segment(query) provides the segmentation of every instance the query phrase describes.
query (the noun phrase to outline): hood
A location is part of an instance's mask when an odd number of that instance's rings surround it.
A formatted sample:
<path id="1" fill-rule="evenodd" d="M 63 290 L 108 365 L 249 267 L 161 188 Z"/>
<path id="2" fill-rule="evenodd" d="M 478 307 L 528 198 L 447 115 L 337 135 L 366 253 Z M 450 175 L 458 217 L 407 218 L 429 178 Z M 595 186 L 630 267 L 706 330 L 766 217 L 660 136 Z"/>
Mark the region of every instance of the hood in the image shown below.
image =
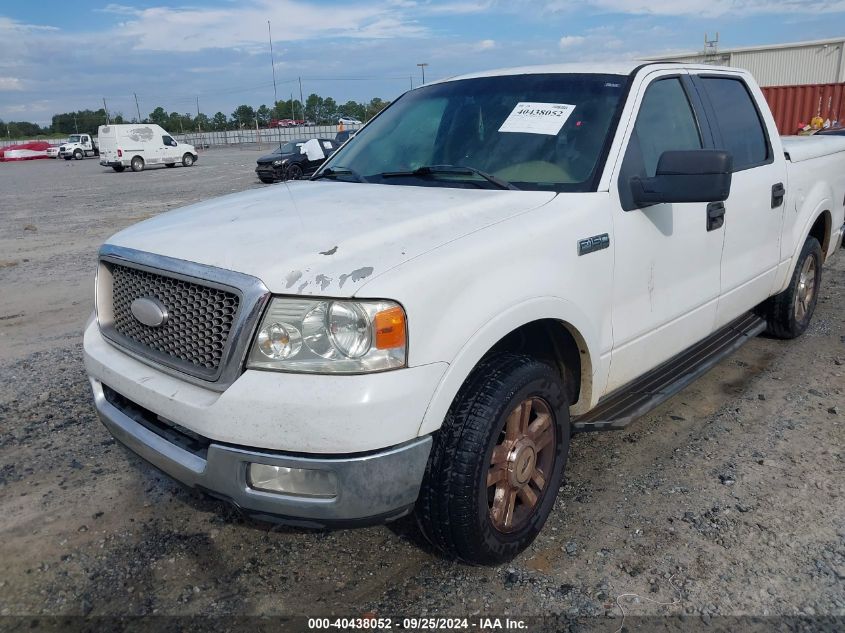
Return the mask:
<path id="1" fill-rule="evenodd" d="M 549 202 L 556 193 L 365 184 L 323 181 L 296 181 L 214 199 L 160 215 L 124 230 L 109 239 L 107 243 L 249 274 L 258 278 L 274 293 L 346 297 L 354 295 L 358 286 L 408 260 L 475 231 Z"/>
<path id="2" fill-rule="evenodd" d="M 290 153 L 281 153 L 275 152 L 259 157 L 257 160 L 258 163 L 266 163 L 271 162 L 275 160 L 280 160 L 294 156 L 296 154 Z"/>

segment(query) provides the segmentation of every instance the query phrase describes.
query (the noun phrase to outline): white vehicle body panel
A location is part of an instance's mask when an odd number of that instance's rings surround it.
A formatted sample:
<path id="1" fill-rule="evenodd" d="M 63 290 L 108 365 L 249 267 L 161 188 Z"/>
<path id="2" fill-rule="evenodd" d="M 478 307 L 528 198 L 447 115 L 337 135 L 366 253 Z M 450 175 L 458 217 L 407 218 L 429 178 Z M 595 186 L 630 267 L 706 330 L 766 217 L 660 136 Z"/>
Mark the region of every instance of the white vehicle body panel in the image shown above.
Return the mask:
<path id="1" fill-rule="evenodd" d="M 480 190 L 330 182 L 297 182 L 219 198 L 156 217 L 117 234 L 108 243 L 257 276 L 273 294 L 391 299 L 400 303 L 408 314 L 409 368 L 378 374 L 358 376 L 323 376 L 247 371 L 222 395 L 187 383 L 131 358 L 104 340 L 94 324 L 85 330 L 86 365 L 90 375 L 163 416 L 212 439 L 266 448 L 316 453 L 353 452 L 390 446 L 437 430 L 465 377 L 498 340 L 523 325 L 542 318 L 562 322 L 578 343 L 582 366 L 580 397 L 572 413 L 585 413 L 602 397 L 707 336 L 717 328 L 786 286 L 800 248 L 821 213 L 829 213 L 828 256 L 840 244 L 845 212 L 845 143 L 837 139 L 789 141 L 782 147 L 761 94 L 747 72 L 702 66 L 657 64 L 647 66 L 634 77 L 596 192 L 576 193 Z M 766 122 L 774 156 L 770 166 L 735 173 L 723 230 L 704 232 L 704 204 L 665 204 L 623 212 L 616 185 L 625 148 L 647 83 L 662 75 L 699 72 L 739 75 L 748 83 Z M 505 75 L 520 72 L 633 72 L 634 64 L 502 70 L 466 77 Z M 607 233 L 610 241 L 607 248 L 579 257 L 577 240 Z M 787 194 L 780 208 L 771 208 L 771 186 L 784 183 Z M 100 133 L 102 153 L 116 148 L 118 136 Z M 785 149 L 796 162 L 784 159 Z"/>
<path id="2" fill-rule="evenodd" d="M 185 154 L 197 155 L 194 146 L 186 143 L 178 143 L 175 147 L 165 145 L 163 138 L 168 137 L 175 140 L 173 136 L 157 124 L 142 124 L 116 124 L 100 127 L 98 131 L 100 150 L 100 163 L 104 165 L 121 165 L 129 167 L 134 156 L 140 156 L 147 165 L 174 163 L 180 162 Z"/>

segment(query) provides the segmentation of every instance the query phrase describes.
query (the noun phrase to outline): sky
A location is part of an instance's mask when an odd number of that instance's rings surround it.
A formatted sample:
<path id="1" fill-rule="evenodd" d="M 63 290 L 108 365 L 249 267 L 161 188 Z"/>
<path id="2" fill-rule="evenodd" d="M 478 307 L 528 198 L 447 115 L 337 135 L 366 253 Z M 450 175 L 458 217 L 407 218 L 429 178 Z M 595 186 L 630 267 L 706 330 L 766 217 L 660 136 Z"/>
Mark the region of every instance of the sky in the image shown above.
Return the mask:
<path id="1" fill-rule="evenodd" d="M 114 3 L 92 0 L 0 0 L 0 119 L 49 123 L 53 113 L 102 108 L 104 97 L 111 112 L 136 117 L 135 93 L 144 118 L 157 106 L 182 113 L 201 111 L 210 115 L 220 110 L 229 116 L 238 104 L 271 105 L 274 94 L 267 21 L 271 20 L 278 99 L 299 98 L 299 76 L 305 96 L 313 92 L 344 102 L 348 100 L 393 99 L 421 80 L 419 63 L 426 63 L 426 81 L 491 68 L 548 63 L 629 59 L 670 52 L 702 50 L 704 35 L 719 32 L 720 48 L 727 48 L 845 36 L 845 0 L 451 0 L 372 0 L 368 2 L 285 0 L 143 0 Z"/>

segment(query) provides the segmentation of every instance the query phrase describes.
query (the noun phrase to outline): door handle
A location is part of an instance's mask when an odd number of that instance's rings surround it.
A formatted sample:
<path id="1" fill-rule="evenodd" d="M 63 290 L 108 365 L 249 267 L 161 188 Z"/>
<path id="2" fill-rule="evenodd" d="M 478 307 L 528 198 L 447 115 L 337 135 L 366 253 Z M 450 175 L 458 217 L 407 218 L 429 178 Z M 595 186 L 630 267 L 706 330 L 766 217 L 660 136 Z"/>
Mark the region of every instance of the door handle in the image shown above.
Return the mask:
<path id="1" fill-rule="evenodd" d="M 785 195 L 786 191 L 783 183 L 780 182 L 773 185 L 771 191 L 771 208 L 773 209 L 779 207 L 783 202 Z"/>
<path id="2" fill-rule="evenodd" d="M 725 207 L 722 202 L 712 202 L 707 205 L 707 231 L 711 231 L 716 230 L 722 227 L 724 223 Z"/>

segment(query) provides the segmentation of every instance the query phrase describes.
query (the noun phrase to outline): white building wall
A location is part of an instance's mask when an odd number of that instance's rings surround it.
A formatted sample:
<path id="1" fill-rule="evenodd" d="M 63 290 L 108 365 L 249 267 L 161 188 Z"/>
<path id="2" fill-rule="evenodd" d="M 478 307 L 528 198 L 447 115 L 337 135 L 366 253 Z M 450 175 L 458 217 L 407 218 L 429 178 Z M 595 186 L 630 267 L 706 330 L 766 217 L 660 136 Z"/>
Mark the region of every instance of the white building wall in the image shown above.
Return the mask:
<path id="1" fill-rule="evenodd" d="M 842 43 L 834 45 L 821 45 L 793 48 L 732 52 L 730 65 L 746 69 L 751 72 L 760 85 L 767 86 L 812 84 L 821 83 L 833 83 L 845 81 L 841 74 L 842 58 Z"/>
<path id="2" fill-rule="evenodd" d="M 841 40 L 831 40 L 735 50 L 725 49 L 714 55 L 705 56 L 701 53 L 680 54 L 649 58 L 653 61 L 671 61 L 691 63 L 704 63 L 742 68 L 750 71 L 761 86 L 799 85 L 823 83 L 836 83 L 845 82 L 845 38 Z"/>

